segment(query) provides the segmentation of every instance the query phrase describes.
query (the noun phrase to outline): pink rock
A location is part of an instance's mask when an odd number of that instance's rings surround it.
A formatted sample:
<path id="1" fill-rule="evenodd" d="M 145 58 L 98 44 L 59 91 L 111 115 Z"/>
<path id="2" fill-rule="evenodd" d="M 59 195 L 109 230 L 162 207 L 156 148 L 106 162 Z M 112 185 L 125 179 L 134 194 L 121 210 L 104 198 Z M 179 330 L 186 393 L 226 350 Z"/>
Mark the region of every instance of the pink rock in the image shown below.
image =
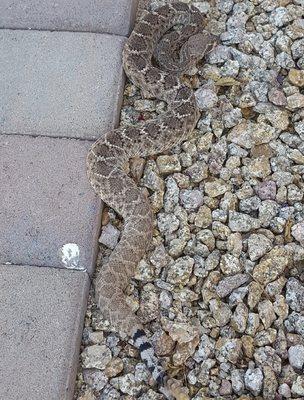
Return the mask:
<path id="1" fill-rule="evenodd" d="M 276 197 L 276 185 L 274 181 L 268 180 L 270 181 L 266 181 L 259 183 L 256 187 L 256 192 L 260 199 L 263 200 L 268 200 L 266 199 L 274 200 Z"/>

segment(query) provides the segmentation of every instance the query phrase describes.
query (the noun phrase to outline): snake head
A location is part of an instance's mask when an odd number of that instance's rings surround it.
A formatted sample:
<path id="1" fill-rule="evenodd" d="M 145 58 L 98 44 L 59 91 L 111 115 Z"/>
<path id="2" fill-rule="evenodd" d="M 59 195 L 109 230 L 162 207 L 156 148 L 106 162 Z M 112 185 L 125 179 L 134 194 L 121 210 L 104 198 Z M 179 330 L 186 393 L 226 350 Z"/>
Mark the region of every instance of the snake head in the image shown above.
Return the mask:
<path id="1" fill-rule="evenodd" d="M 214 49 L 219 42 L 219 38 L 217 36 L 213 35 L 206 31 L 202 31 L 204 32 L 198 33 L 190 37 L 187 42 L 187 51 L 190 57 L 195 60 L 199 60 L 203 58 L 203 57 Z"/>

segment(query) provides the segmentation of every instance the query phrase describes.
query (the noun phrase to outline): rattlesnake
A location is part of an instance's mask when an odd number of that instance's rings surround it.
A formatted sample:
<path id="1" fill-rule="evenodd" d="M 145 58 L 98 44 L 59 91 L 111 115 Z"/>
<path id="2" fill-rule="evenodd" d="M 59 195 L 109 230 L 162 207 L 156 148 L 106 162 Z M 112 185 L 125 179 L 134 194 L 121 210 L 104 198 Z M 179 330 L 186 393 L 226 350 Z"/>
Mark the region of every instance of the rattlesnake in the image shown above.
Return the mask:
<path id="1" fill-rule="evenodd" d="M 135 183 L 124 171 L 124 167 L 130 158 L 137 156 L 143 157 L 166 151 L 186 138 L 193 130 L 199 118 L 199 114 L 193 90 L 181 82 L 179 76 L 189 70 L 215 44 L 215 38 L 203 30 L 204 26 L 203 16 L 195 7 L 180 3 L 171 3 L 152 11 L 143 11 L 124 47 L 123 56 L 124 70 L 131 81 L 151 97 L 155 97 L 166 102 L 168 106 L 167 111 L 159 117 L 149 120 L 138 126 L 129 126 L 121 127 L 107 133 L 94 143 L 87 157 L 87 164 L 89 181 L 97 193 L 106 204 L 116 210 L 124 218 L 124 229 L 120 240 L 110 257 L 97 276 L 95 288 L 97 302 L 103 314 L 113 325 L 126 334 L 130 335 L 156 381 L 161 385 L 164 373 L 144 332 L 140 321 L 127 305 L 124 291 L 134 273 L 135 268 L 143 256 L 152 238 L 153 216 L 147 196 L 137 187 Z M 181 33 L 169 32 L 177 23 L 182 25 Z M 178 58 L 175 53 L 177 47 L 181 47 Z"/>

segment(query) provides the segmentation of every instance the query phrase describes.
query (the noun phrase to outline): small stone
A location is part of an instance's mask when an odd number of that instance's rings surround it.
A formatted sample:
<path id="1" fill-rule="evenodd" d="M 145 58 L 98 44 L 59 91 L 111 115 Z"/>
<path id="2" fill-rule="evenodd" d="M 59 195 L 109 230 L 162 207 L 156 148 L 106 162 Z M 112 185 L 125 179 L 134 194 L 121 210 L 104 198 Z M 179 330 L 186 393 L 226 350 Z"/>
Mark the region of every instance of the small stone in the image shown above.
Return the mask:
<path id="1" fill-rule="evenodd" d="M 303 165 L 304 163 L 304 155 L 297 149 L 293 149 L 288 152 L 288 158 L 289 158 L 297 164 Z"/>
<path id="2" fill-rule="evenodd" d="M 304 396 L 304 375 L 300 376 L 298 376 L 296 380 L 293 383 L 291 389 L 292 393 L 297 396 Z"/>
<path id="3" fill-rule="evenodd" d="M 219 394 L 222 396 L 226 396 L 231 394 L 232 390 L 232 386 L 229 380 L 223 379 L 221 383 L 221 385 L 219 389 Z"/>
<path id="4" fill-rule="evenodd" d="M 254 349 L 254 339 L 250 336 L 246 335 L 242 335 L 241 339 L 244 352 L 244 355 L 249 358 L 251 359 L 253 357 Z"/>
<path id="5" fill-rule="evenodd" d="M 222 298 L 228 296 L 232 291 L 245 283 L 249 281 L 249 276 L 246 274 L 234 274 L 236 275 L 226 277 L 220 281 L 216 289 L 218 295 Z"/>
<path id="6" fill-rule="evenodd" d="M 221 327 L 225 325 L 229 322 L 232 313 L 229 307 L 226 303 L 221 302 L 220 300 L 212 299 L 209 303 L 210 309 L 214 318 L 216 322 L 217 326 Z"/>
<path id="7" fill-rule="evenodd" d="M 290 54 L 287 53 L 283 51 L 277 55 L 275 59 L 275 63 L 279 66 L 285 69 L 295 68 L 295 63 Z"/>
<path id="8" fill-rule="evenodd" d="M 230 275 L 235 274 L 241 272 L 243 268 L 238 257 L 234 256 L 228 253 L 221 256 L 220 267 L 222 271 L 225 275 Z"/>
<path id="9" fill-rule="evenodd" d="M 281 276 L 276 280 L 267 284 L 266 289 L 267 294 L 271 297 L 275 297 L 275 296 L 280 294 L 282 291 L 287 281 L 287 279 L 283 276 Z"/>
<path id="10" fill-rule="evenodd" d="M 270 23 L 274 24 L 277 27 L 281 28 L 289 23 L 292 19 L 292 18 L 288 11 L 285 7 L 276 7 L 270 14 L 269 19 Z"/>
<path id="11" fill-rule="evenodd" d="M 204 196 L 202 191 L 197 189 L 189 190 L 191 189 L 180 190 L 180 197 L 182 204 L 185 208 L 187 210 L 194 210 L 201 206 L 203 204 Z"/>
<path id="12" fill-rule="evenodd" d="M 291 230 L 292 235 L 303 247 L 304 245 L 304 221 L 302 221 L 294 225 L 293 226 Z"/>
<path id="13" fill-rule="evenodd" d="M 263 379 L 263 374 L 260 368 L 257 368 L 253 369 L 247 369 L 247 370 L 244 377 L 245 387 L 255 396 L 256 396 L 260 393 L 262 389 Z"/>
<path id="14" fill-rule="evenodd" d="M 138 396 L 142 390 L 142 385 L 137 381 L 136 380 L 134 375 L 130 373 L 128 373 L 128 374 L 114 378 L 111 379 L 111 383 L 114 387 L 122 392 L 122 393 L 127 394 L 131 396 Z"/>
<path id="15" fill-rule="evenodd" d="M 248 305 L 250 309 L 254 309 L 255 307 L 258 303 L 260 299 L 263 292 L 263 286 L 262 286 L 257 282 L 254 281 L 250 283 L 248 289 Z"/>
<path id="16" fill-rule="evenodd" d="M 218 97 L 216 93 L 211 89 L 204 87 L 198 89 L 195 93 L 196 100 L 199 108 L 202 110 L 207 111 L 205 110 L 211 109 L 216 105 L 218 101 Z"/>
<path id="17" fill-rule="evenodd" d="M 77 400 L 96 400 L 96 398 L 92 390 L 88 389 L 90 390 L 85 390 L 85 392 L 79 397 L 77 397 Z"/>
<path id="18" fill-rule="evenodd" d="M 304 345 L 294 345 L 296 346 L 291 346 L 288 351 L 288 355 L 289 361 L 292 367 L 296 368 L 294 369 L 302 370 L 302 369 L 304 365 Z"/>
<path id="19" fill-rule="evenodd" d="M 258 282 L 264 285 L 275 280 L 278 276 L 284 272 L 285 268 L 289 265 L 290 257 L 288 251 L 280 247 L 276 247 L 264 256 L 259 264 L 254 268 L 253 273 L 253 278 Z"/>
<path id="20" fill-rule="evenodd" d="M 162 155 L 157 157 L 156 161 L 160 174 L 170 174 L 175 172 L 179 172 L 181 171 L 181 167 L 178 155 Z"/>
<path id="21" fill-rule="evenodd" d="M 242 343 L 240 339 L 233 339 L 221 337 L 217 340 L 215 348 L 216 350 L 216 357 L 219 362 L 230 362 L 235 365 L 242 356 Z"/>
<path id="22" fill-rule="evenodd" d="M 180 222 L 178 218 L 172 213 L 159 213 L 157 217 L 157 223 L 159 231 L 164 234 L 170 234 L 174 232 L 179 228 Z"/>
<path id="23" fill-rule="evenodd" d="M 289 386 L 285 383 L 284 383 L 280 385 L 278 389 L 278 393 L 284 397 L 285 398 L 290 398 L 291 396 L 291 391 Z"/>
<path id="24" fill-rule="evenodd" d="M 207 195 L 213 198 L 213 197 L 217 197 L 221 195 L 222 195 L 229 190 L 230 186 L 230 185 L 225 182 L 224 180 L 220 179 L 215 179 L 212 181 L 206 182 L 205 185 L 205 191 Z"/>
<path id="25" fill-rule="evenodd" d="M 288 109 L 294 110 L 299 109 L 304 107 L 304 95 L 299 93 L 296 93 L 292 95 L 288 97 L 287 98 Z"/>
<path id="26" fill-rule="evenodd" d="M 272 328 L 267 328 L 269 329 L 260 331 L 255 335 L 254 340 L 256 346 L 264 346 L 272 344 L 276 339 L 277 337 L 277 332 L 276 330 Z"/>
<path id="27" fill-rule="evenodd" d="M 272 241 L 265 236 L 261 234 L 251 234 L 248 240 L 248 252 L 250 260 L 255 261 L 259 259 L 272 249 L 273 245 L 272 246 Z"/>
<path id="28" fill-rule="evenodd" d="M 158 295 L 156 292 L 155 286 L 152 284 L 146 284 L 143 288 L 141 293 L 140 304 L 140 314 L 143 321 L 145 323 L 152 321 L 158 317 L 159 313 L 159 302 Z"/>
<path id="29" fill-rule="evenodd" d="M 258 304 L 258 308 L 259 316 L 262 321 L 265 328 L 266 329 L 270 327 L 274 321 L 275 321 L 276 317 L 272 303 L 268 300 L 264 300 Z"/>
<path id="30" fill-rule="evenodd" d="M 106 376 L 111 378 L 116 376 L 122 372 L 124 367 L 122 359 L 117 357 L 118 358 L 112 358 L 107 365 L 105 369 L 105 372 Z"/>
<path id="31" fill-rule="evenodd" d="M 98 398 L 98 400 L 119 400 L 121 397 L 121 393 L 118 392 L 113 386 L 109 384 L 103 390 Z"/>
<path id="32" fill-rule="evenodd" d="M 302 122 L 294 123 L 294 128 L 295 130 L 303 141 L 304 139 L 304 121 L 300 121 Z"/>
<path id="33" fill-rule="evenodd" d="M 85 369 L 84 371 L 83 369 L 83 374 L 84 382 L 91 388 L 98 391 L 102 390 L 106 385 L 108 381 L 107 375 L 102 371 L 90 369 Z"/>
<path id="34" fill-rule="evenodd" d="M 173 362 L 173 365 L 178 366 L 184 365 L 188 358 L 192 356 L 194 354 L 195 350 L 199 343 L 199 337 L 198 335 L 195 337 L 190 341 L 186 343 L 178 343 L 176 346 L 175 351 L 172 358 Z"/>
<path id="35" fill-rule="evenodd" d="M 99 242 L 107 247 L 111 249 L 114 249 L 117 245 L 120 234 L 120 231 L 110 223 L 107 224 L 107 225 L 103 227 L 101 235 L 99 239 Z"/>
<path id="36" fill-rule="evenodd" d="M 231 324 L 232 328 L 236 331 L 240 333 L 244 333 L 246 328 L 248 316 L 248 309 L 244 303 L 239 303 L 236 308 L 232 316 L 231 320 Z"/>
<path id="37" fill-rule="evenodd" d="M 175 344 L 175 343 L 172 339 L 166 332 L 162 331 L 159 331 L 153 335 L 152 341 L 154 346 L 155 352 L 158 356 L 163 356 L 169 354 L 173 351 Z"/>
<path id="38" fill-rule="evenodd" d="M 297 86 L 299 87 L 303 87 L 304 85 L 304 70 L 293 69 L 293 67 L 289 72 L 288 76 L 289 80 L 292 84 Z"/>
<path id="39" fill-rule="evenodd" d="M 271 180 L 258 183 L 255 188 L 257 194 L 261 200 L 265 200 L 269 199 L 271 200 L 275 200 L 276 196 L 276 185 L 274 181 Z"/>
<path id="40" fill-rule="evenodd" d="M 228 141 L 232 142 L 242 147 L 249 149 L 255 145 L 260 145 L 264 143 L 269 143 L 275 136 L 275 129 L 269 125 L 262 123 L 258 124 L 250 121 L 246 121 L 241 123 L 233 128 L 232 128 L 227 137 Z"/>
<path id="41" fill-rule="evenodd" d="M 228 236 L 227 247 L 227 251 L 228 251 L 235 256 L 239 257 L 241 255 L 243 247 L 242 237 L 241 233 L 237 232 L 235 233 L 233 233 Z"/>
<path id="42" fill-rule="evenodd" d="M 203 360 L 207 360 L 208 358 L 212 357 L 214 353 L 215 341 L 207 335 L 203 334 L 200 339 L 199 347 L 198 348 L 193 357 L 194 359 L 197 363 L 201 363 Z"/>
<path id="43" fill-rule="evenodd" d="M 274 310 L 276 314 L 284 320 L 286 317 L 287 319 L 289 309 L 288 305 L 285 300 L 285 297 L 282 295 L 276 295 L 275 297 L 275 301 L 273 304 Z"/>
<path id="44" fill-rule="evenodd" d="M 267 400 L 271 400 L 275 399 L 278 384 L 276 375 L 271 367 L 267 366 L 264 366 L 263 369 L 264 378 L 263 391 L 263 399 Z"/>
<path id="45" fill-rule="evenodd" d="M 256 333 L 259 327 L 260 323 L 259 315 L 255 313 L 250 313 L 248 314 L 248 318 L 247 327 L 245 333 L 253 337 Z"/>
<path id="46" fill-rule="evenodd" d="M 197 327 L 194 326 L 186 323 L 178 322 L 174 322 L 167 320 L 164 323 L 164 328 L 169 334 L 171 338 L 179 343 L 187 343 L 191 341 L 193 341 L 193 339 L 197 337 L 199 332 Z"/>
<path id="47" fill-rule="evenodd" d="M 265 178 L 269 175 L 271 174 L 271 170 L 269 161 L 268 157 L 263 156 L 259 156 L 261 157 L 254 158 L 250 160 L 248 167 L 248 171 L 251 176 L 261 178 Z"/>
<path id="48" fill-rule="evenodd" d="M 297 279 L 292 277 L 288 279 L 286 286 L 286 301 L 290 308 L 295 311 L 302 312 L 304 309 L 304 285 Z"/>
<path id="49" fill-rule="evenodd" d="M 110 361 L 112 357 L 111 351 L 110 350 L 107 346 L 103 345 L 94 345 L 92 346 L 86 347 L 81 354 L 82 363 L 84 368 L 95 368 L 100 370 L 104 370 Z"/>
<path id="50" fill-rule="evenodd" d="M 286 106 L 287 104 L 287 100 L 285 95 L 283 91 L 276 88 L 271 88 L 268 93 L 268 97 L 270 102 L 276 105 L 281 106 Z"/>
<path id="51" fill-rule="evenodd" d="M 194 262 L 193 258 L 189 257 L 190 256 L 186 256 L 180 258 L 173 263 L 175 264 L 171 264 L 168 269 L 167 281 L 170 283 L 178 285 L 186 285 L 189 281 L 190 277 L 192 273 Z"/>
<path id="52" fill-rule="evenodd" d="M 260 226 L 260 221 L 246 214 L 241 213 L 234 211 L 230 211 L 229 214 L 229 228 L 234 232 L 248 232 L 252 230 L 258 229 Z"/>
<path id="53" fill-rule="evenodd" d="M 231 380 L 232 388 L 235 393 L 239 395 L 244 391 L 244 374 L 243 370 L 237 369 L 232 369 L 231 374 Z"/>
<path id="54" fill-rule="evenodd" d="M 211 225 L 212 221 L 212 216 L 211 209 L 205 205 L 204 205 L 200 207 L 195 217 L 194 223 L 197 227 L 202 228 L 206 228 Z"/>
<path id="55" fill-rule="evenodd" d="M 208 165 L 203 161 L 198 161 L 196 162 L 185 170 L 185 173 L 190 177 L 191 181 L 195 183 L 199 183 L 200 182 L 208 177 Z"/>

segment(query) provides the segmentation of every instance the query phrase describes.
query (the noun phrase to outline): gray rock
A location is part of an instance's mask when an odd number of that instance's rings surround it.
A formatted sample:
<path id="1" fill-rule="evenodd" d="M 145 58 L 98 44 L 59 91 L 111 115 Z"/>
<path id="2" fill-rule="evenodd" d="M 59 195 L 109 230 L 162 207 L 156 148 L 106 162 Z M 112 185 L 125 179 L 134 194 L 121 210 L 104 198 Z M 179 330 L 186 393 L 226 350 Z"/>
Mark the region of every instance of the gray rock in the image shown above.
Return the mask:
<path id="1" fill-rule="evenodd" d="M 291 389 L 292 393 L 297 396 L 304 396 L 304 376 L 302 375 L 303 376 L 298 376 L 296 380 L 293 383 Z"/>
<path id="2" fill-rule="evenodd" d="M 286 301 L 289 306 L 290 306 L 292 310 L 296 311 L 301 312 L 304 310 L 304 287 L 302 283 L 297 279 L 292 277 L 288 279 L 286 286 Z"/>
<path id="3" fill-rule="evenodd" d="M 263 374 L 261 369 L 260 368 L 257 368 L 253 369 L 247 369 L 247 370 L 244 377 L 245 387 L 255 396 L 256 396 L 261 392 L 263 383 Z"/>
<path id="4" fill-rule="evenodd" d="M 294 225 L 293 226 L 291 232 L 293 237 L 303 246 L 304 244 L 304 221 L 302 221 Z"/>
<path id="5" fill-rule="evenodd" d="M 157 222 L 159 231 L 164 234 L 169 234 L 174 232 L 179 228 L 180 222 L 178 218 L 173 214 L 166 213 L 160 213 L 157 218 Z"/>
<path id="6" fill-rule="evenodd" d="M 202 191 L 197 189 L 189 190 L 191 189 L 180 190 L 180 198 L 183 206 L 188 210 L 194 210 L 201 206 L 203 203 L 204 196 Z"/>
<path id="7" fill-rule="evenodd" d="M 288 351 L 288 355 L 289 361 L 292 367 L 293 367 L 296 369 L 302 370 L 302 369 L 304 365 L 304 345 L 294 345 L 296 346 L 291 346 Z"/>
<path id="8" fill-rule="evenodd" d="M 127 374 L 116 378 L 111 379 L 111 383 L 114 387 L 122 392 L 122 393 L 127 394 L 131 396 L 138 396 L 142 390 L 142 384 L 141 384 L 137 381 L 136 380 L 134 375 L 130 373 Z"/>
<path id="9" fill-rule="evenodd" d="M 229 228 L 234 232 L 249 232 L 252 230 L 258 229 L 260 226 L 260 221 L 246 214 L 241 213 L 234 211 L 230 211 L 229 214 Z"/>
<path id="10" fill-rule="evenodd" d="M 212 108 L 217 104 L 218 98 L 217 94 L 211 89 L 210 88 L 202 87 L 195 92 L 195 95 L 198 106 L 200 109 L 205 111 Z"/>
<path id="11" fill-rule="evenodd" d="M 157 157 L 156 163 L 159 170 L 160 174 L 170 174 L 172 173 L 181 171 L 181 167 L 178 155 L 162 155 Z"/>
<path id="12" fill-rule="evenodd" d="M 278 393 L 284 397 L 285 398 L 290 398 L 291 396 L 291 390 L 289 386 L 287 385 L 289 384 L 284 383 L 280 385 L 278 389 Z"/>
<path id="13" fill-rule="evenodd" d="M 228 295 L 235 289 L 239 287 L 245 283 L 249 281 L 249 275 L 245 274 L 234 274 L 236 275 L 226 277 L 218 283 L 216 290 L 218 295 L 222 298 L 227 296 Z"/>
<path id="14" fill-rule="evenodd" d="M 105 369 L 107 365 L 110 361 L 112 357 L 111 351 L 110 350 L 107 346 L 103 345 L 91 345 L 93 346 L 86 347 L 81 354 L 82 363 L 84 368 L 95 368 L 101 370 Z"/>
<path id="15" fill-rule="evenodd" d="M 120 231 L 110 223 L 107 224 L 107 225 L 103 227 L 101 235 L 99 239 L 99 242 L 107 247 L 111 249 L 114 249 L 117 245 L 120 234 Z"/>
<path id="16" fill-rule="evenodd" d="M 232 388 L 235 393 L 239 395 L 243 393 L 245 387 L 244 380 L 244 371 L 239 369 L 233 369 L 231 372 L 231 378 Z"/>
<path id="17" fill-rule="evenodd" d="M 89 369 L 85 369 L 83 372 L 83 378 L 85 383 L 91 388 L 98 391 L 102 390 L 106 385 L 108 381 L 108 379 L 104 372 L 102 371 Z"/>
<path id="18" fill-rule="evenodd" d="M 257 194 L 261 200 L 275 200 L 276 196 L 276 185 L 274 181 L 270 180 L 269 181 L 265 181 L 257 184 L 255 188 Z"/>
<path id="19" fill-rule="evenodd" d="M 190 257 L 189 256 L 185 256 L 180 258 L 173 264 L 169 266 L 167 280 L 169 283 L 181 285 L 186 285 L 188 282 L 192 272 L 194 264 L 194 260 Z"/>
<path id="20" fill-rule="evenodd" d="M 272 249 L 273 245 L 271 240 L 265 236 L 261 234 L 251 234 L 248 240 L 248 252 L 250 259 L 250 260 L 255 261 L 262 257 L 263 256 Z"/>

